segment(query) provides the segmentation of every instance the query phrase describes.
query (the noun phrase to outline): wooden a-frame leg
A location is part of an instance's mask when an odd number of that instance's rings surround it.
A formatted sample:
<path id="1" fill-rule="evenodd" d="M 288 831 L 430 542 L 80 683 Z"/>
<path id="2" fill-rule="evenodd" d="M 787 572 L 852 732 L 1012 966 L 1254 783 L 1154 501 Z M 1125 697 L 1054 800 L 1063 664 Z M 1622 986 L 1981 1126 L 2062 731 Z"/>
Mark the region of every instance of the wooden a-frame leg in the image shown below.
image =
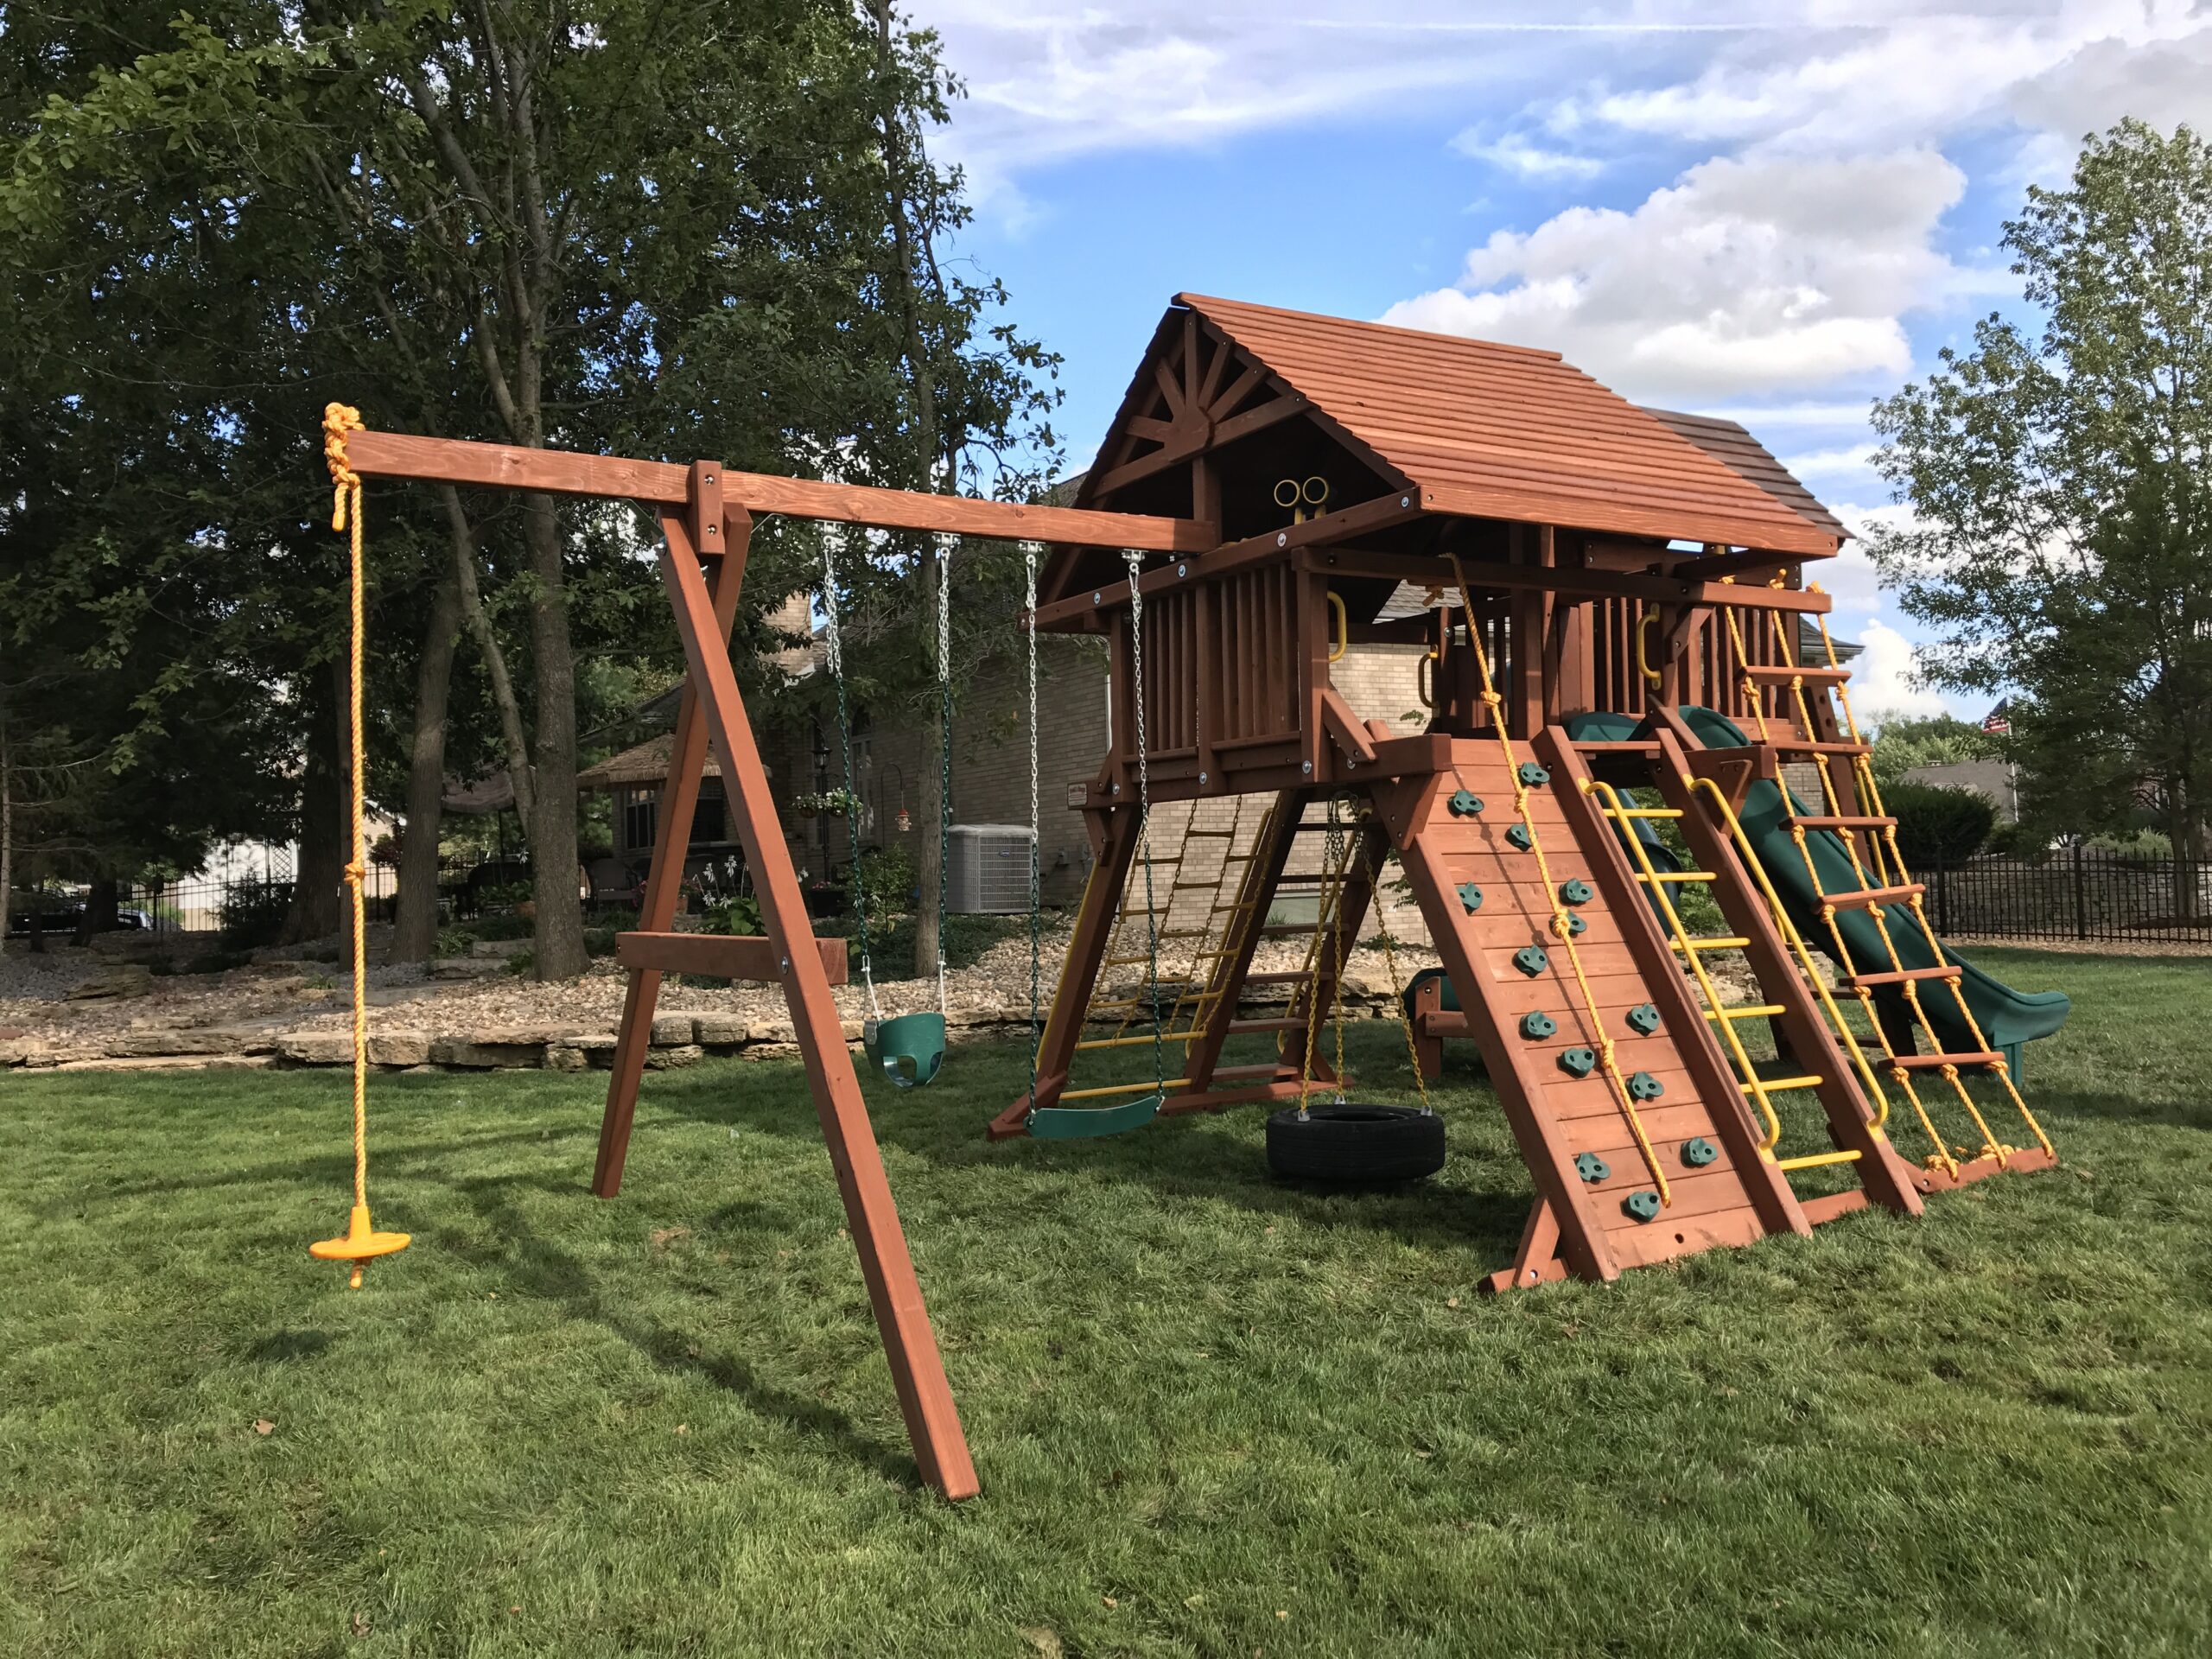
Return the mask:
<path id="1" fill-rule="evenodd" d="M 658 804 L 656 843 L 638 928 L 645 931 L 670 931 L 681 893 L 685 855 L 701 789 L 708 744 L 708 730 L 700 709 L 696 679 L 687 677 L 679 702 L 667 779 Z M 596 1196 L 611 1198 L 620 1192 L 662 976 L 658 969 L 632 969 L 613 1061 L 591 1189 Z M 724 550 L 708 579 L 718 639 L 727 642 L 738 605 L 751 529 L 751 516 L 741 509 L 725 516 Z"/>
<path id="2" fill-rule="evenodd" d="M 1483 1287 L 1491 1294 L 1557 1281 L 1567 1276 L 1567 1264 L 1556 1255 L 1560 1227 L 1549 1198 L 1540 1196 L 1529 1214 L 1512 1267 L 1492 1273 L 1483 1282 Z"/>
<path id="3" fill-rule="evenodd" d="M 1112 932 L 1112 921 L 1132 866 L 1141 816 L 1134 806 L 1114 808 L 1093 818 L 1095 825 L 1103 819 L 1096 862 L 1086 887 L 1035 1059 L 1037 1072 L 1035 1103 L 1039 1109 L 1052 1106 L 1066 1084 L 1084 1020 Z M 1026 1087 L 988 1125 L 987 1132 L 992 1140 L 1024 1135 L 1032 1100 Z"/>
<path id="4" fill-rule="evenodd" d="M 1280 790 L 1266 822 L 1267 839 L 1253 847 L 1249 869 L 1252 877 L 1242 888 L 1254 907 L 1232 920 L 1239 931 L 1234 950 L 1216 963 L 1217 972 L 1208 988 L 1205 1027 L 1202 1035 L 1187 1048 L 1184 1070 L 1189 1091 L 1203 1091 L 1211 1085 L 1261 938 L 1261 931 L 1295 840 L 1306 796 L 1301 790 Z"/>
<path id="5" fill-rule="evenodd" d="M 765 931 L 779 958 L 783 986 L 852 1236 L 912 1447 L 924 1478 L 950 1500 L 973 1496 L 979 1487 L 819 951 L 770 793 L 768 781 L 683 518 L 664 513 L 661 566 L 712 745 L 721 766 L 731 814 L 748 859 Z"/>

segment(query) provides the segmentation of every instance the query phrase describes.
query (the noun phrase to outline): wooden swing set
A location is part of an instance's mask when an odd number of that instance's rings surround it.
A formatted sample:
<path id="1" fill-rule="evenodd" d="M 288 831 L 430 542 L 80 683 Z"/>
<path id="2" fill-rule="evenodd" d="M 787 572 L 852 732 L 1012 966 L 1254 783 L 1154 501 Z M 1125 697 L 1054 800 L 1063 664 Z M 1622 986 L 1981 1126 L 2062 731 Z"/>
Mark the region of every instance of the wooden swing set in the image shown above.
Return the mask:
<path id="1" fill-rule="evenodd" d="M 1444 964 L 1405 998 L 1417 1077 L 1452 1038 L 1479 1050 L 1537 1188 L 1520 1248 L 1491 1288 L 1588 1277 L 1811 1226 L 1871 1205 L 1916 1215 L 1925 1192 L 2056 1161 L 2007 1068 L 2033 1025 L 1985 1033 L 1939 946 L 1929 968 L 1898 943 L 1926 923 L 1840 690 L 1848 671 L 1803 654 L 1830 603 L 1802 570 L 1838 550 L 1843 528 L 1739 427 L 1634 407 L 1551 354 L 1182 295 L 1164 317 L 1074 507 L 1023 505 L 349 429 L 334 442 L 334 474 L 631 500 L 658 516 L 662 575 L 689 665 L 642 915 L 616 953 L 630 976 L 591 1190 L 618 1192 L 662 975 L 686 971 L 782 986 L 920 1471 L 949 1498 L 978 1489 L 834 1001 L 847 944 L 813 935 L 727 650 L 755 514 L 1031 543 L 1030 645 L 1039 631 L 1093 634 L 1106 642 L 1112 744 L 1096 774 L 1067 787 L 1096 858 L 1027 1088 L 988 1124 L 993 1137 L 1091 1135 L 1240 1103 L 1299 1100 L 1341 1075 L 1313 1042 L 1395 859 Z M 674 931 L 683 854 L 710 747 L 748 860 L 766 937 L 737 939 Z M 1397 646 L 1419 656 L 1427 728 L 1411 736 L 1357 714 L 1332 668 L 1355 645 Z M 1221 802 L 1232 824 L 1207 878 L 1153 886 L 1152 812 L 1181 802 L 1195 815 Z M 1071 1088 L 1079 1060 L 1139 1044 L 1152 1050 L 1145 1079 Z M 1180 969 L 1162 969 L 1162 921 L 1184 887 L 1207 889 Z M 1873 1036 L 1849 1026 L 1808 950 L 1822 928 Z M 1796 837 L 1815 901 L 1797 926 L 1782 863 L 1766 834 Z M 2008 1145 L 1965 1083 L 1999 1084 L 2032 1145 Z M 1915 1164 L 1890 1139 L 1890 1090 L 1907 1100 L 1932 1149 Z M 1755 1003 L 1728 1001 L 1705 957 L 1738 952 L 1758 982 Z M 1255 973 L 1263 943 L 1295 933 L 1312 941 L 1300 970 Z M 1693 933 L 1681 895 L 1694 885 L 1714 898 L 1728 931 Z M 1103 983 L 1141 936 L 1147 989 L 1135 999 Z M 1332 836 L 1323 871 L 1292 871 L 1302 836 Z M 1319 880 L 1318 922 L 1269 919 Z M 1273 1041 L 1271 1058 L 1230 1065 L 1224 1048 L 1252 1035 Z M 1755 1058 L 1737 1027 L 1769 1023 L 1777 1058 Z M 1808 809 L 1787 785 L 1810 762 L 1821 795 Z M 1249 1011 L 1253 987 L 1287 988 L 1287 1004 Z M 1933 1078 L 1964 1116 L 1937 1121 Z M 358 1182 L 355 1231 L 373 1235 Z"/>

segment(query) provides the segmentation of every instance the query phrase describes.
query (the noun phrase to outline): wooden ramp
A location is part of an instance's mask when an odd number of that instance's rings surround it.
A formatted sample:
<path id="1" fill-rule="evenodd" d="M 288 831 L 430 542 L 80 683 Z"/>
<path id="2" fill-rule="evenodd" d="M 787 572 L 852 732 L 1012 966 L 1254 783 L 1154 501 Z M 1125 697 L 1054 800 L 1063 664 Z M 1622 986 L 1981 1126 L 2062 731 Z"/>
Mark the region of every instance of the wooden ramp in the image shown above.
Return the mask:
<path id="1" fill-rule="evenodd" d="M 1751 1114 L 1625 867 L 1610 854 L 1610 832 L 1586 798 L 1522 750 L 1511 762 L 1494 738 L 1454 740 L 1450 768 L 1374 790 L 1408 875 L 1538 1187 L 1538 1198 L 1513 1267 L 1491 1276 L 1491 1288 L 1537 1284 L 1568 1274 L 1609 1281 L 1623 1269 L 1777 1232 L 1809 1232 L 1810 1224 L 1760 1138 Z M 1569 942 L 1555 935 L 1554 894 L 1581 927 Z M 1516 802 L 1516 773 L 1525 775 L 1526 823 Z"/>

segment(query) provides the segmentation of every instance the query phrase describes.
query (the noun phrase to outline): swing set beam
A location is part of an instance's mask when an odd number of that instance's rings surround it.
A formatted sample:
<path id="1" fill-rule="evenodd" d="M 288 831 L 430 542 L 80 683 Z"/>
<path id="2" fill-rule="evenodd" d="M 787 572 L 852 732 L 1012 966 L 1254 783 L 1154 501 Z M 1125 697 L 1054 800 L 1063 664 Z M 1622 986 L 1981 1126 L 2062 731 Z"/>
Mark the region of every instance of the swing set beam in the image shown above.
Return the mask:
<path id="1" fill-rule="evenodd" d="M 658 565 L 688 661 L 660 828 L 638 929 L 622 935 L 617 951 L 630 976 L 603 1120 L 593 1192 L 608 1198 L 619 1193 L 661 977 L 665 971 L 708 972 L 781 984 L 910 1440 L 924 1479 L 950 1500 L 971 1497 L 980 1490 L 830 988 L 845 979 L 844 942 L 814 936 L 728 650 L 756 512 L 769 512 L 885 528 L 1170 552 L 1202 552 L 1218 543 L 1215 526 L 1194 520 L 1001 503 L 732 473 L 713 461 L 678 465 L 355 430 L 346 456 L 359 475 L 634 500 L 656 512 L 663 538 Z M 709 749 L 715 754 L 760 907 L 765 938 L 709 940 L 673 931 L 690 831 Z"/>

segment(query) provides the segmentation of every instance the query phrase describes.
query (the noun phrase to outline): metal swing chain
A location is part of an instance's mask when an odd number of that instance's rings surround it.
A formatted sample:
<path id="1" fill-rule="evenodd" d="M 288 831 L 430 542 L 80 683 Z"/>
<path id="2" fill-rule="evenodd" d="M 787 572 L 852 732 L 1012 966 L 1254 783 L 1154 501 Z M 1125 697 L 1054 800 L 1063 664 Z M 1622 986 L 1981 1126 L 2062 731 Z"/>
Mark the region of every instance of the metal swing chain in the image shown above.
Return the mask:
<path id="1" fill-rule="evenodd" d="M 857 921 L 861 969 L 871 1023 L 880 1023 L 882 1017 L 873 978 L 865 889 L 861 870 L 861 836 L 851 741 L 851 726 L 842 655 L 833 543 L 837 530 L 825 525 L 822 531 L 823 605 L 827 663 L 835 685 L 842 760 L 849 842 L 852 894 Z"/>
<path id="2" fill-rule="evenodd" d="M 1158 938 L 1149 826 L 1148 777 L 1145 707 L 1146 696 L 1141 641 L 1142 596 L 1139 580 L 1142 556 L 1139 550 L 1124 549 L 1122 554 L 1127 569 L 1131 602 L 1132 677 L 1140 808 L 1138 842 L 1145 872 L 1148 974 L 1147 989 L 1151 1016 L 1156 1092 L 1165 1099 L 1164 1039 L 1160 1022 Z"/>
<path id="3" fill-rule="evenodd" d="M 1028 1110 L 1034 1113 L 1038 1077 L 1037 1057 L 1040 1045 L 1040 932 L 1041 882 L 1038 651 L 1035 622 L 1040 543 L 1022 543 L 1025 563 L 1028 731 L 1028 777 L 1031 830 L 1028 880 L 1030 1052 L 1032 1058 L 1028 1093 Z"/>
<path id="4" fill-rule="evenodd" d="M 941 533 L 934 538 L 938 564 L 937 650 L 939 687 L 940 747 L 939 844 L 939 882 L 936 973 L 939 1014 L 948 1014 L 944 925 L 948 910 L 949 852 L 951 766 L 950 580 L 951 551 L 957 537 Z"/>

